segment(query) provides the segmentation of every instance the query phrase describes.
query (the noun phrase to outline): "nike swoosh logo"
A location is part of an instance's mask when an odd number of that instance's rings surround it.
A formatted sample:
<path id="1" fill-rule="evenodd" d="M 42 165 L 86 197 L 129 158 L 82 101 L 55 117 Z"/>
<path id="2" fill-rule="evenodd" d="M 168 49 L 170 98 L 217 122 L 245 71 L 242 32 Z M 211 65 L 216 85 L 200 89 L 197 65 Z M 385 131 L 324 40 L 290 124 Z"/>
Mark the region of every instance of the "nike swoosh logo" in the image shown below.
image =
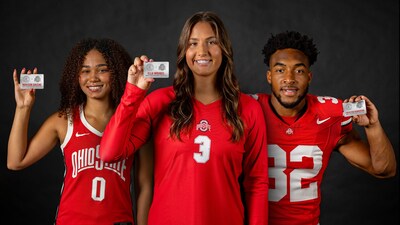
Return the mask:
<path id="1" fill-rule="evenodd" d="M 329 116 L 328 118 L 321 120 L 319 120 L 319 117 L 316 122 L 318 125 L 323 123 L 329 120 L 330 118 Z"/>
<path id="2" fill-rule="evenodd" d="M 85 136 L 91 134 L 89 133 L 81 133 L 81 134 L 77 132 L 76 132 L 75 136 L 78 137 L 80 137 Z"/>

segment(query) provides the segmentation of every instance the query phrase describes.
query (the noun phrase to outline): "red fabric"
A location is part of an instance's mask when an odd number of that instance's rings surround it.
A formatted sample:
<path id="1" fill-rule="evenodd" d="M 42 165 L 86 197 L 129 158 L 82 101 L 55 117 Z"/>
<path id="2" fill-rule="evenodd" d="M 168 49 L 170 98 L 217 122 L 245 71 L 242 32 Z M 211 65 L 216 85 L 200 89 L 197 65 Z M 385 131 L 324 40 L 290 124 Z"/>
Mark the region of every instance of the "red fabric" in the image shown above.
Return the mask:
<path id="1" fill-rule="evenodd" d="M 309 95 L 306 97 L 307 103 L 307 109 L 305 113 L 293 123 L 289 125 L 280 119 L 272 110 L 269 103 L 270 96 L 266 94 L 258 94 L 258 100 L 262 107 L 267 125 L 268 140 L 269 172 L 270 185 L 269 196 L 269 225 L 316 225 L 319 221 L 321 195 L 320 190 L 323 174 L 328 164 L 331 153 L 339 140 L 347 133 L 351 131 L 352 127 L 351 120 L 342 116 L 342 101 L 334 98 Z"/>
<path id="2" fill-rule="evenodd" d="M 130 190 L 130 173 L 133 161 L 133 156 L 114 163 L 105 163 L 100 160 L 99 149 L 102 133 L 98 131 L 87 122 L 82 111 L 76 110 L 75 117 L 73 121 L 73 125 L 69 124 L 66 137 L 61 147 L 64 156 L 65 168 L 64 182 L 56 220 L 56 225 L 63 225 L 67 224 L 80 225 L 94 224 L 101 225 L 109 225 L 118 222 L 133 222 L 133 215 Z"/>
<path id="3" fill-rule="evenodd" d="M 162 88 L 151 93 L 141 103 L 140 99 L 142 92 L 133 86 L 127 88 L 122 102 L 105 132 L 100 151 L 104 160 L 113 160 L 130 155 L 144 143 L 148 140 L 151 131 L 154 138 L 154 195 L 149 214 L 149 225 L 240 225 L 244 225 L 245 215 L 244 207 L 241 196 L 244 196 L 250 225 L 267 225 L 268 203 L 267 198 L 268 186 L 266 141 L 267 139 L 264 119 L 260 105 L 253 99 L 246 95 L 241 95 L 240 102 L 242 110 L 241 117 L 245 125 L 245 136 L 240 142 L 234 143 L 230 142 L 231 130 L 225 123 L 222 117 L 221 100 L 207 105 L 194 100 L 194 123 L 189 132 L 181 134 L 182 142 L 170 137 L 171 120 L 167 113 L 168 105 L 175 97 L 172 87 Z M 129 117 L 134 119 L 119 119 L 123 117 Z M 241 193 L 241 184 L 244 189 Z"/>

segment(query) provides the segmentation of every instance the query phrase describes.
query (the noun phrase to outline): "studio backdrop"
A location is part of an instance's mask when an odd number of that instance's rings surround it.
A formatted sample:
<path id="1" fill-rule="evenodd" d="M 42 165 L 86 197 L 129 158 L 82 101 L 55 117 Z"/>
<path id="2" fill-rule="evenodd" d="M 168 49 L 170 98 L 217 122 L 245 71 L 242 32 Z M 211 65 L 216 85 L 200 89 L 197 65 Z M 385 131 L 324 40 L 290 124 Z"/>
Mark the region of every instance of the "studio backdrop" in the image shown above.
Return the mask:
<path id="1" fill-rule="evenodd" d="M 103 37 L 115 39 L 125 47 L 133 57 L 145 54 L 156 60 L 170 62 L 170 78 L 156 80 L 151 90 L 171 85 L 176 65 L 178 37 L 185 20 L 196 11 L 215 11 L 225 23 L 233 44 L 235 69 L 242 91 L 246 93 L 270 92 L 265 76 L 266 70 L 261 50 L 271 34 L 288 30 L 295 30 L 313 37 L 320 53 L 317 62 L 312 66 L 313 78 L 309 92 L 318 95 L 331 96 L 343 99 L 356 94 L 366 95 L 375 103 L 379 111 L 380 120 L 398 155 L 399 137 L 399 2 L 395 0 L 334 0 L 248 0 L 221 1 L 217 0 L 194 1 L 182 0 L 169 1 L 155 0 L 149 1 L 121 0 L 107 1 L 103 0 L 89 1 L 68 0 L 63 1 L 39 0 L 18 1 L 4 0 L 0 4 L 1 45 L 0 52 L 0 121 L 0 195 L 1 215 L 0 220 L 2 224 L 53 224 L 59 200 L 64 170 L 64 164 L 61 149 L 57 145 L 48 155 L 33 165 L 21 171 L 11 171 L 6 168 L 7 144 L 15 109 L 15 103 L 12 74 L 14 68 L 19 71 L 23 68 L 32 69 L 36 67 L 45 77 L 45 89 L 37 91 L 35 104 L 30 118 L 29 135 L 32 136 L 47 117 L 58 109 L 60 98 L 58 86 L 65 60 L 74 43 L 86 37 Z M 398 224 L 399 198 L 398 176 L 385 180 L 377 179 L 353 167 L 339 153 L 333 153 L 323 180 L 322 190 L 321 225 L 359 225 Z"/>

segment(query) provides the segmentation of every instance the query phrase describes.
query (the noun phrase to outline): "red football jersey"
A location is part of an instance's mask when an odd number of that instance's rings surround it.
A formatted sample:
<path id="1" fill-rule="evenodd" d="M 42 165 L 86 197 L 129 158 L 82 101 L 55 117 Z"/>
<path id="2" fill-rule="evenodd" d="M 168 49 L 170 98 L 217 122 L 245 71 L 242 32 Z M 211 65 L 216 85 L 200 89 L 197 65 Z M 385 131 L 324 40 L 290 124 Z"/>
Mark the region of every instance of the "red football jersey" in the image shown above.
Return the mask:
<path id="1" fill-rule="evenodd" d="M 307 108 L 304 114 L 298 119 L 291 124 L 287 124 L 278 117 L 271 108 L 269 100 L 270 96 L 266 94 L 258 94 L 254 96 L 257 98 L 263 109 L 267 126 L 268 140 L 269 174 L 269 225 L 317 225 L 319 221 L 321 195 L 320 190 L 323 174 L 327 166 L 331 154 L 338 141 L 347 133 L 351 131 L 352 125 L 350 117 L 343 117 L 342 101 L 336 98 L 306 95 Z"/>
<path id="2" fill-rule="evenodd" d="M 147 140 L 151 131 L 154 138 L 154 195 L 148 218 L 149 225 L 243 225 L 245 220 L 245 206 L 250 225 L 267 224 L 268 203 L 267 198 L 268 186 L 266 140 L 267 140 L 264 119 L 260 105 L 249 96 L 241 94 L 240 101 L 241 108 L 240 115 L 245 125 L 244 137 L 238 142 L 234 143 L 230 141 L 232 129 L 227 126 L 223 116 L 221 100 L 205 105 L 197 100 L 193 100 L 194 123 L 187 133 L 182 133 L 180 141 L 170 136 L 170 129 L 172 121 L 167 112 L 169 103 L 176 97 L 172 87 L 158 89 L 147 96 L 142 102 L 135 118 L 133 113 L 136 109 L 143 91 L 128 83 L 121 103 L 106 129 L 100 150 L 103 158 L 114 159 L 131 154 Z M 108 136 L 119 136 L 130 133 L 125 143 L 119 142 Z"/>
<path id="3" fill-rule="evenodd" d="M 91 224 L 102 225 L 111 225 L 117 222 L 129 222 L 133 223 L 133 215 L 130 188 L 130 174 L 134 157 L 130 157 L 114 163 L 106 163 L 100 160 L 99 149 L 102 133 L 97 130 L 86 121 L 82 108 L 81 106 L 80 109 L 75 111 L 73 122 L 69 119 L 67 134 L 64 141 L 61 146 L 64 157 L 65 168 L 64 181 L 61 193 L 61 198 L 57 213 L 55 224 L 60 225 L 68 224 L 79 225 L 86 225 Z"/>

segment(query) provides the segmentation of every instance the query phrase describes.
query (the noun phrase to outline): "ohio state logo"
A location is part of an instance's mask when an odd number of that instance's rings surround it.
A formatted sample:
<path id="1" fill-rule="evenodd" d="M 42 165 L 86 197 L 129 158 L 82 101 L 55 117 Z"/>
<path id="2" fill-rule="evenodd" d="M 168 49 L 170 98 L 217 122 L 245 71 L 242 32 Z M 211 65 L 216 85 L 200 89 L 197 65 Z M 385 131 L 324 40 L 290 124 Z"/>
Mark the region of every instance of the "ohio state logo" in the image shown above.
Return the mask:
<path id="1" fill-rule="evenodd" d="M 203 132 L 210 131 L 211 129 L 211 124 L 210 126 L 207 120 L 202 120 L 199 122 L 200 123 L 196 125 L 196 130 L 199 130 Z"/>
<path id="2" fill-rule="evenodd" d="M 289 127 L 286 131 L 287 136 L 288 135 L 291 135 L 295 132 L 290 128 Z"/>

